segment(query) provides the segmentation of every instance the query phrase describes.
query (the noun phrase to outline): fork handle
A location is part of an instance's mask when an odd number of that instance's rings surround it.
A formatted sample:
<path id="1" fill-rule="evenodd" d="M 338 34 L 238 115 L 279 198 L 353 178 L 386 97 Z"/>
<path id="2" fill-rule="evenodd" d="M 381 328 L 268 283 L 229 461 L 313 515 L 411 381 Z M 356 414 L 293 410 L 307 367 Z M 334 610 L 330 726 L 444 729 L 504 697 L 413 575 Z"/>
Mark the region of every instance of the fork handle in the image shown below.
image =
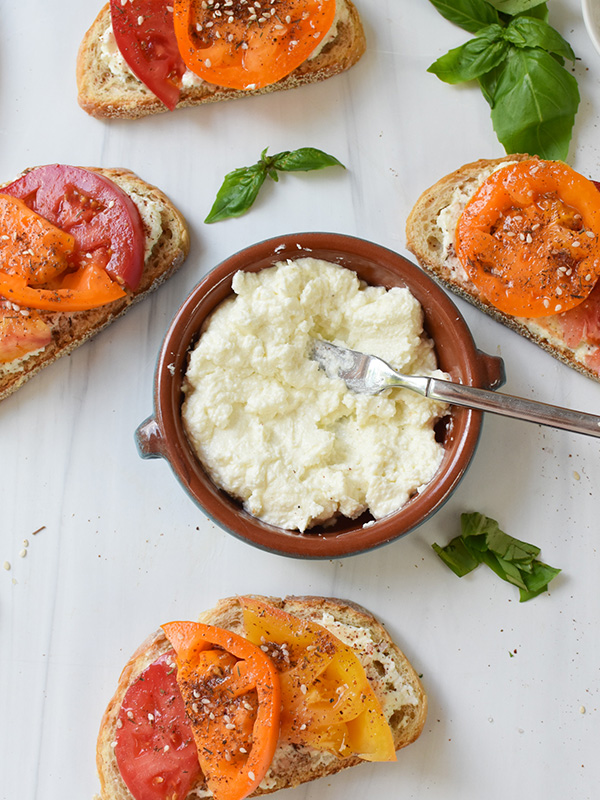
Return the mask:
<path id="1" fill-rule="evenodd" d="M 526 399 L 437 379 L 429 379 L 426 396 L 452 404 L 476 409 L 600 438 L 600 416 L 585 413 Z"/>

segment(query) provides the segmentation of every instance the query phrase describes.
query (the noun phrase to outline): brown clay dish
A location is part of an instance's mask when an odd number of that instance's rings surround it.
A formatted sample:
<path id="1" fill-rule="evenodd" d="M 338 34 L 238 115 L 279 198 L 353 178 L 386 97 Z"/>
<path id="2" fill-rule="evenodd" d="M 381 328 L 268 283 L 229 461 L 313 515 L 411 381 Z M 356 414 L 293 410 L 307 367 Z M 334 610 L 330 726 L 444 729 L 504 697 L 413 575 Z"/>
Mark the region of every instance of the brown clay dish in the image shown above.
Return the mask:
<path id="1" fill-rule="evenodd" d="M 137 428 L 136 437 L 140 455 L 145 458 L 165 457 L 190 496 L 213 520 L 235 536 L 263 549 L 294 557 L 327 558 L 355 554 L 387 543 L 407 533 L 422 523 L 441 507 L 455 489 L 470 463 L 478 442 L 482 421 L 482 412 L 456 407 L 440 427 L 439 436 L 444 445 L 445 452 L 441 466 L 428 486 L 396 512 L 374 523 L 368 513 L 355 520 L 341 518 L 331 527 L 317 526 L 302 534 L 267 525 L 244 511 L 241 504 L 218 488 L 203 469 L 187 441 L 181 417 L 182 383 L 187 366 L 188 352 L 196 342 L 205 319 L 221 301 L 230 294 L 233 274 L 238 270 L 257 271 L 282 260 L 309 256 L 330 261 L 353 270 L 367 283 L 386 287 L 407 286 L 423 307 L 426 330 L 434 341 L 439 365 L 456 382 L 484 388 L 497 388 L 505 380 L 502 360 L 479 352 L 462 316 L 444 291 L 418 268 L 399 254 L 367 241 L 339 234 L 319 233 L 302 233 L 282 236 L 258 243 L 232 256 L 211 271 L 193 290 L 176 315 L 167 333 L 158 359 L 154 391 L 154 415 Z"/>

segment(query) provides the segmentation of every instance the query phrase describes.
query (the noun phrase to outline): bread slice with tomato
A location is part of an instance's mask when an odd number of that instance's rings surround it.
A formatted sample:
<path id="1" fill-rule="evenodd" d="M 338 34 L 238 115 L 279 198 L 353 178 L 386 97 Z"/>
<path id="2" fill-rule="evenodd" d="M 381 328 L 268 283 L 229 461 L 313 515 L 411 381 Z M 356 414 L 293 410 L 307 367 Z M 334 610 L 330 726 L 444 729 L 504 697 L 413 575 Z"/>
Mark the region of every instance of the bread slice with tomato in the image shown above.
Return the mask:
<path id="1" fill-rule="evenodd" d="M 27 170 L 0 190 L 0 400 L 11 394 L 42 369 L 88 340 L 165 281 L 183 262 L 189 250 L 189 236 L 185 219 L 164 193 L 126 169 L 84 168 L 53 164 Z"/>
<path id="2" fill-rule="evenodd" d="M 161 0 L 111 0 L 102 9 L 82 40 L 77 59 L 78 102 L 87 113 L 100 118 L 136 118 L 173 109 L 293 88 L 327 79 L 349 68 L 359 60 L 365 49 L 365 37 L 358 11 L 350 0 L 263 0 L 259 3 L 248 0 L 213 0 L 201 4 L 186 0 L 166 4 Z"/>
<path id="3" fill-rule="evenodd" d="M 416 672 L 381 624 L 369 612 L 353 603 L 322 597 L 289 597 L 284 599 L 250 596 L 225 599 L 200 617 L 199 623 L 179 622 L 167 623 L 140 646 L 123 669 L 117 690 L 102 719 L 97 746 L 97 761 L 102 800 L 182 800 L 211 795 L 217 800 L 241 800 L 324 777 L 363 761 L 396 761 L 395 751 L 415 741 L 423 729 L 428 701 Z"/>
<path id="4" fill-rule="evenodd" d="M 407 246 L 423 268 L 444 285 L 497 320 L 538 345 L 559 360 L 595 380 L 600 380 L 600 192 L 597 185 L 561 162 L 543 160 L 524 154 L 513 154 L 497 159 L 482 159 L 459 168 L 424 191 L 409 214 L 406 225 Z"/>

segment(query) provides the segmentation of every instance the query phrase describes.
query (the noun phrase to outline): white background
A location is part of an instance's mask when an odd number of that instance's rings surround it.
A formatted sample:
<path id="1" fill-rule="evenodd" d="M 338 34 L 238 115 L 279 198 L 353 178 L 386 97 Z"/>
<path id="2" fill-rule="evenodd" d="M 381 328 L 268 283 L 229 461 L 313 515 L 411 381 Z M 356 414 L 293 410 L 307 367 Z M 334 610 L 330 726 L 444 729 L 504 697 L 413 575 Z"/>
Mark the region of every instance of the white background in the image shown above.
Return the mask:
<path id="1" fill-rule="evenodd" d="M 26 166 L 53 162 L 128 167 L 165 190 L 190 220 L 192 246 L 188 261 L 170 282 L 92 342 L 53 365 L 0 405 L 0 560 L 12 563 L 11 571 L 0 570 L 0 795 L 7 800 L 90 799 L 98 787 L 93 756 L 98 723 L 125 661 L 146 635 L 171 618 L 191 618 L 229 593 L 314 593 L 352 599 L 368 607 L 385 623 L 424 678 L 431 709 L 422 737 L 391 765 L 367 765 L 286 793 L 288 800 L 381 797 L 474 800 L 504 798 L 590 799 L 598 796 L 600 640 L 599 515 L 600 441 L 489 416 L 472 466 L 450 502 L 421 528 L 380 550 L 344 560 L 302 561 L 266 554 L 218 529 L 185 495 L 164 461 L 141 461 L 134 446 L 134 430 L 152 411 L 152 375 L 161 339 L 180 302 L 205 273 L 236 250 L 273 235 L 308 230 L 343 232 L 367 238 L 405 254 L 404 220 L 421 190 L 468 160 L 503 155 L 492 129 L 487 106 L 476 87 L 448 87 L 425 71 L 430 62 L 469 36 L 442 18 L 427 0 L 359 0 L 369 51 L 349 73 L 315 86 L 134 121 L 101 122 L 88 117 L 76 104 L 75 61 L 79 42 L 99 10 L 94 0 L 0 1 L 0 181 L 9 180 Z M 495 517 L 507 532 L 541 546 L 543 560 L 562 569 L 549 594 L 519 605 L 517 591 L 482 568 L 459 581 L 432 552 L 431 542 L 445 543 L 458 532 L 459 513 L 474 509 Z M 504 357 L 508 378 L 505 391 L 599 413 L 600 387 L 459 300 L 480 349 Z M 225 172 L 256 160 L 265 146 L 273 152 L 310 145 L 334 153 L 349 169 L 290 176 L 268 186 L 248 216 L 208 227 L 202 222 Z M 578 0 L 551 0 L 551 21 L 573 45 L 579 58 L 574 68 L 582 95 L 569 160 L 584 175 L 599 177 L 600 59 L 585 34 Z M 25 538 L 31 541 L 25 559 L 19 556 Z"/>

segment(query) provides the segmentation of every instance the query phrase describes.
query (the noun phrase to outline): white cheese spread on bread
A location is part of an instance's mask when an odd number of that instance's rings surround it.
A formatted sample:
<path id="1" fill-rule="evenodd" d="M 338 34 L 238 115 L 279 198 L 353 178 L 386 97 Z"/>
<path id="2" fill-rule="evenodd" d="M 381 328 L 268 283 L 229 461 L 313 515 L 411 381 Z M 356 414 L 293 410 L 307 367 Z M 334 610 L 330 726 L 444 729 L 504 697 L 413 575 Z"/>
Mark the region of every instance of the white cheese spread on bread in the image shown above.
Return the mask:
<path id="1" fill-rule="evenodd" d="M 423 314 L 418 302 L 407 289 L 367 286 L 349 269 L 311 258 L 302 258 L 253 273 L 237 272 L 233 280 L 233 295 L 213 312 L 190 359 L 184 387 L 186 399 L 181 410 L 188 437 L 200 460 L 217 485 L 243 502 L 247 512 L 279 528 L 302 531 L 316 524 L 333 522 L 339 515 L 354 519 L 368 509 L 376 520 L 395 511 L 432 479 L 441 461 L 444 447 L 436 440 L 434 426 L 447 407 L 406 390 L 394 389 L 375 396 L 353 394 L 341 379 L 330 379 L 309 356 L 312 339 L 317 337 L 379 356 L 399 370 L 410 374 L 439 375 L 432 341 L 423 333 Z"/>

